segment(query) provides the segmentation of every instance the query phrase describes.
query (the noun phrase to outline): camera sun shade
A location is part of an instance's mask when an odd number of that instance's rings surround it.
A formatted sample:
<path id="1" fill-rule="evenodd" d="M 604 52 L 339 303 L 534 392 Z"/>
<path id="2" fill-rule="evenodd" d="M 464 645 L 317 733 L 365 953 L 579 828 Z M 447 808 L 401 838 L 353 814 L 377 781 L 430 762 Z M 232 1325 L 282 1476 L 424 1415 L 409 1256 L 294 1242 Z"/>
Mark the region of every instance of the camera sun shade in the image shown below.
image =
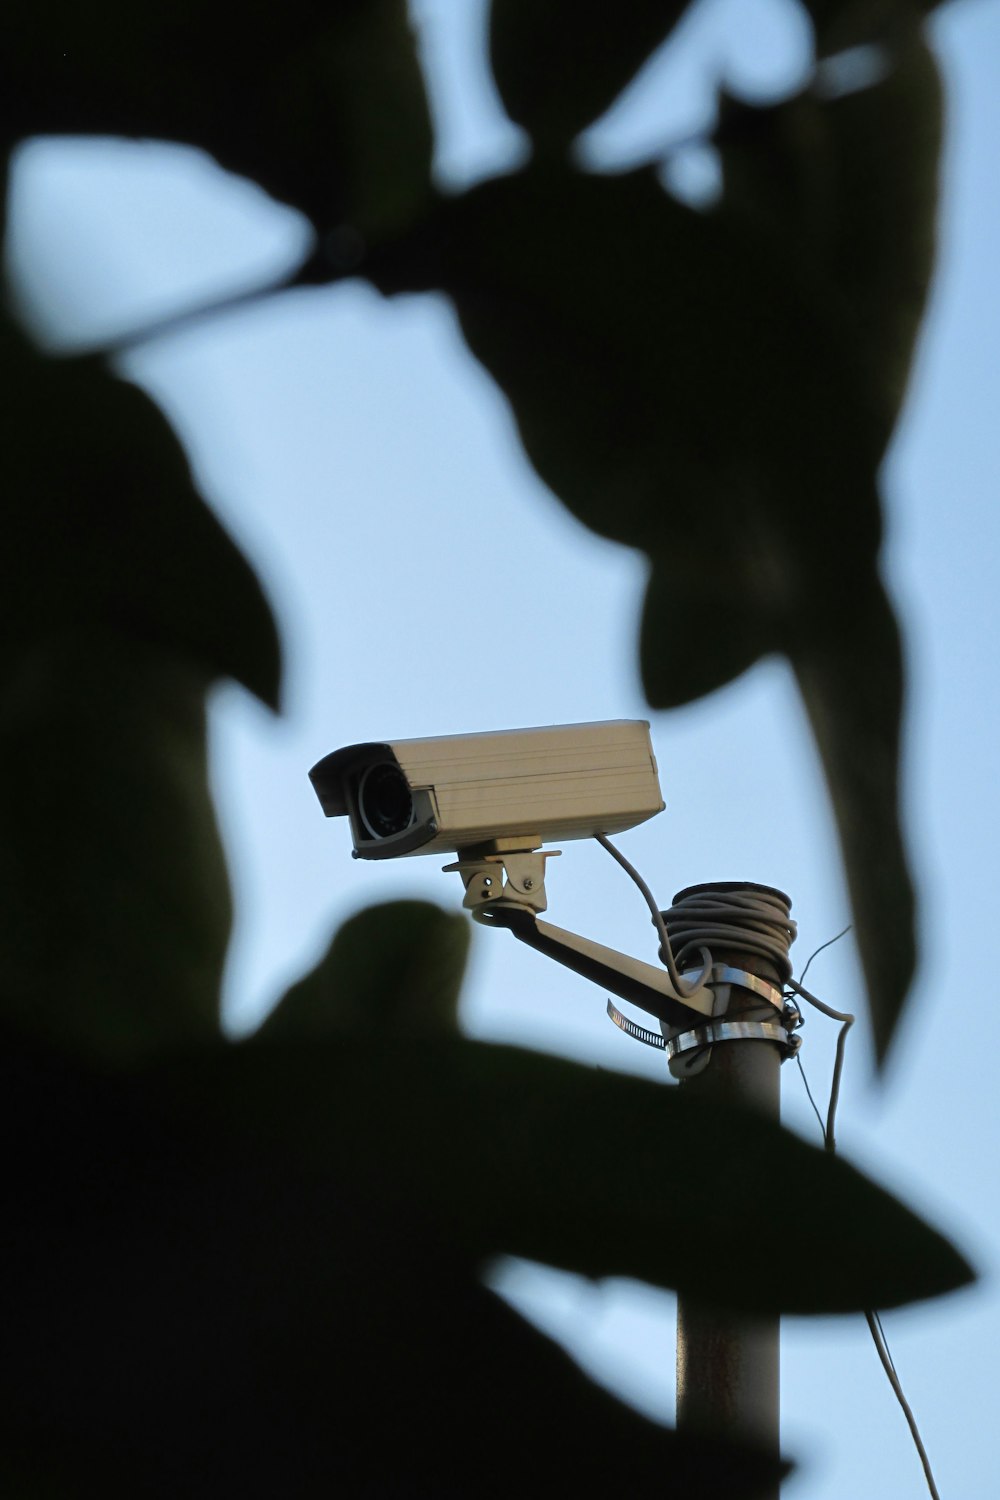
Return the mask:
<path id="1" fill-rule="evenodd" d="M 544 843 L 623 831 L 657 814 L 664 806 L 646 721 L 617 721 L 352 745 L 326 755 L 309 773 L 326 816 L 348 816 L 357 856 L 376 859 L 498 845 L 537 848 Z"/>

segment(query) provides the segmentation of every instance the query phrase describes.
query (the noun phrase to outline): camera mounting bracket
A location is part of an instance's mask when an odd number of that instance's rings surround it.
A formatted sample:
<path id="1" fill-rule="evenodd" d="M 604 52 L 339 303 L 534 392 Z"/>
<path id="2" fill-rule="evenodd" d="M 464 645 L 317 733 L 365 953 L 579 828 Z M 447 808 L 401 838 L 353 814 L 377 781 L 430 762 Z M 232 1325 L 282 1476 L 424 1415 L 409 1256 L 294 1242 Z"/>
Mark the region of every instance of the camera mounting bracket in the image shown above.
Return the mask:
<path id="1" fill-rule="evenodd" d="M 717 1014 L 717 1003 L 712 991 L 705 983 L 691 993 L 679 993 L 665 970 L 537 918 L 537 914 L 547 908 L 544 881 L 545 859 L 561 852 L 528 847 L 502 848 L 499 841 L 490 847 L 460 851 L 459 859 L 443 869 L 460 873 L 467 890 L 463 904 L 481 924 L 509 929 L 516 938 L 672 1027 L 686 1027 Z"/>
<path id="2" fill-rule="evenodd" d="M 467 891 L 462 905 L 476 916 L 479 910 L 498 901 L 504 901 L 533 912 L 545 911 L 547 903 L 544 881 L 546 859 L 561 854 L 559 850 L 545 850 L 520 843 L 516 847 L 506 848 L 507 840 L 498 840 L 488 846 L 459 852 L 458 860 L 442 868 L 447 872 L 458 871 Z"/>

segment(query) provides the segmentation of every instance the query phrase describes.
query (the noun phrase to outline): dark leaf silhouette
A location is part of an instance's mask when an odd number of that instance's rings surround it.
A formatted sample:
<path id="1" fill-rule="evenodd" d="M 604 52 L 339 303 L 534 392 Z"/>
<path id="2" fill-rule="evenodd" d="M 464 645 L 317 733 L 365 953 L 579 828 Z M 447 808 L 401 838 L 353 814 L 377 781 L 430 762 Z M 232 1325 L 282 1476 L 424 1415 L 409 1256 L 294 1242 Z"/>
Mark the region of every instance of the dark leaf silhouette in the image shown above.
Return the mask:
<path id="1" fill-rule="evenodd" d="M 583 128 L 602 114 L 665 37 L 689 5 L 689 0 L 632 0 L 612 8 L 598 0 L 565 0 L 540 6 L 529 0 L 494 0 L 490 8 L 490 59 L 501 96 L 511 118 L 525 126 L 542 151 L 561 153 Z"/>
<path id="2" fill-rule="evenodd" d="M 503 1495 L 599 1486 L 710 1500 L 774 1490 L 777 1462 L 657 1427 L 616 1403 L 478 1282 L 483 1262 L 508 1251 L 594 1276 L 631 1275 L 740 1312 L 831 1312 L 895 1306 L 964 1286 L 973 1274 L 955 1246 L 862 1174 L 757 1116 L 733 1116 L 686 1093 L 460 1037 L 454 1021 L 469 939 L 466 919 L 418 901 L 358 913 L 250 1043 L 228 1046 L 218 1035 L 218 994 L 230 921 L 229 890 L 206 781 L 204 696 L 211 681 L 229 675 L 275 706 L 281 666 L 274 624 L 256 578 L 198 496 L 179 445 L 152 403 L 96 359 L 45 359 L 7 320 L 0 325 L 7 505 L 2 571 L 0 709 L 2 1034 L 0 1092 L 7 1216 L 0 1478 L 13 1495 Z M 902 404 L 931 274 L 940 132 L 940 80 L 918 28 L 931 0 L 807 0 L 821 62 L 807 91 L 767 108 L 722 96 L 716 132 L 723 196 L 704 214 L 674 201 L 650 171 L 591 178 L 569 169 L 566 147 L 613 100 L 687 8 L 680 0 L 606 7 L 495 0 L 489 39 L 503 101 L 535 139 L 532 167 L 447 201 L 430 190 L 431 126 L 403 0 L 250 0 L 237 21 L 201 0 L 81 9 L 12 9 L 0 62 L 0 148 L 36 134 L 111 134 L 191 142 L 310 216 L 321 236 L 303 281 L 363 272 L 384 292 L 446 291 L 470 346 L 506 394 L 535 469 L 582 522 L 651 558 L 640 648 L 650 703 L 675 707 L 724 684 L 771 651 L 792 661 L 833 797 L 881 1057 L 889 1046 L 913 965 L 912 900 L 896 809 L 902 677 L 897 629 L 879 577 L 879 469 Z M 731 1278 L 733 1241 L 795 1276 Z"/>
<path id="3" fill-rule="evenodd" d="M 18 651 L 5 667 L 0 695 L 0 823 L 3 827 L 0 932 L 4 1013 L 18 1015 L 22 1026 L 97 1058 L 124 1065 L 199 1038 L 207 1042 L 218 1033 L 218 997 L 230 921 L 229 888 L 207 783 L 202 676 L 163 652 L 92 630 L 48 637 Z"/>
<path id="4" fill-rule="evenodd" d="M 913 973 L 912 891 L 899 830 L 896 787 L 902 680 L 894 627 L 878 576 L 881 519 L 876 475 L 903 399 L 932 269 L 940 134 L 940 91 L 936 64 L 912 29 L 894 47 L 889 72 L 871 87 L 838 93 L 816 86 L 781 105 L 760 108 L 723 97 L 716 139 L 723 168 L 723 197 L 717 209 L 701 214 L 671 200 L 648 171 L 601 179 L 575 173 L 550 160 L 438 206 L 418 234 L 374 257 L 369 273 L 385 292 L 441 285 L 454 300 L 467 341 L 510 399 L 525 449 L 543 479 L 580 519 L 603 534 L 644 549 L 653 561 L 640 638 L 643 679 L 652 706 L 676 707 L 725 684 L 767 653 L 783 652 L 796 667 L 834 798 L 851 892 L 866 903 L 856 922 L 880 1058 L 885 1055 Z M 854 698 L 875 704 L 854 742 L 871 761 L 865 773 L 842 764 L 831 736 L 831 711 L 864 659 L 878 687 Z M 860 606 L 845 628 L 844 580 Z M 875 934 L 889 928 L 897 938 L 876 952 Z"/>
<path id="5" fill-rule="evenodd" d="M 4 384 L 3 457 L 6 484 L 4 549 L 0 561 L 0 635 L 8 653 L 24 643 L 94 629 L 173 652 L 207 680 L 231 675 L 273 708 L 278 704 L 280 653 L 275 624 L 258 582 L 242 555 L 195 489 L 183 450 L 159 409 L 140 389 L 110 374 L 99 359 L 47 359 L 9 322 L 0 324 L 0 370 Z"/>
<path id="6" fill-rule="evenodd" d="M 756 589 L 768 615 L 778 617 L 804 592 L 779 546 L 856 528 L 856 548 L 871 556 L 878 542 L 878 518 L 847 482 L 870 474 L 879 454 L 877 423 L 860 401 L 840 323 L 822 304 L 810 301 L 769 252 L 724 219 L 700 214 L 670 199 L 646 170 L 605 179 L 541 165 L 440 203 L 420 234 L 372 259 L 371 276 L 387 292 L 443 286 L 453 299 L 470 346 L 510 398 L 525 447 L 542 477 L 582 520 L 605 535 L 670 557 L 675 573 L 691 567 L 697 578 L 686 587 L 712 593 L 713 541 L 728 528 L 764 574 Z M 808 481 L 819 452 L 833 472 Z M 687 652 L 698 652 L 695 631 Z"/>
<path id="7" fill-rule="evenodd" d="M 911 35 L 921 18 L 942 4 L 944 0 L 802 0 L 814 24 L 817 54 L 822 57 L 876 44 L 891 45 L 901 36 Z"/>
<path id="8" fill-rule="evenodd" d="M 510 398 L 526 450 L 543 478 L 580 518 L 602 533 L 647 550 L 654 562 L 643 626 L 642 655 L 646 693 L 657 708 L 682 704 L 723 684 L 769 651 L 789 653 L 837 614 L 845 576 L 873 577 L 881 530 L 874 476 L 885 438 L 884 413 L 858 375 L 859 352 L 835 304 L 817 294 L 814 280 L 794 274 L 795 256 L 776 256 L 772 239 L 747 232 L 734 213 L 703 215 L 671 201 L 648 172 L 603 179 L 541 168 L 489 184 L 442 208 L 414 252 L 376 264 L 375 273 L 387 291 L 410 278 L 441 282 L 453 297 L 468 341 Z M 910 976 L 906 970 L 882 998 L 889 1014 L 899 1005 Z"/>
<path id="9" fill-rule="evenodd" d="M 855 368 L 888 443 L 902 404 L 933 267 L 941 125 L 940 81 L 936 63 L 923 41 L 910 34 L 896 44 L 892 68 L 879 83 L 825 101 L 810 91 L 766 110 L 724 100 L 717 137 L 724 173 L 726 210 L 781 255 L 791 249 L 794 273 L 839 311 L 856 347 Z M 903 672 L 896 626 L 875 566 L 844 557 L 851 588 L 834 587 L 819 609 L 802 610 L 788 649 L 821 754 L 840 834 L 879 1059 L 886 1055 L 914 968 L 914 901 L 899 824 L 898 772 Z M 676 606 L 661 578 L 653 577 L 644 622 L 646 677 L 655 681 L 664 632 L 677 627 Z M 730 641 L 732 621 L 715 621 L 708 628 Z M 803 561 L 806 578 L 817 579 L 813 556 Z M 869 489 L 867 503 L 874 514 L 879 498 Z"/>
<path id="10" fill-rule="evenodd" d="M 5 1272 L 18 1293 L 8 1303 L 0 1368 L 0 1472 L 10 1493 L 84 1495 L 313 1496 L 329 1489 L 360 1496 L 549 1494 L 555 1484 L 653 1489 L 673 1497 L 753 1497 L 777 1482 L 778 1465 L 751 1450 L 680 1436 L 637 1415 L 594 1386 L 568 1358 L 477 1283 L 472 1268 L 419 1205 L 405 1213 L 383 1191 L 380 1169 L 365 1182 L 324 1169 L 281 1129 L 248 1132 L 233 1099 L 225 1101 L 230 1119 L 210 1123 L 198 1091 L 220 1065 L 224 1089 L 229 1053 L 186 1072 L 107 1080 L 24 1046 L 7 1034 L 0 1062 L 8 1213 Z M 273 1125 L 286 1108 L 288 1074 L 279 1072 L 264 1112 Z"/>
<path id="11" fill-rule="evenodd" d="M 462 913 L 448 913 L 429 902 L 412 900 L 386 903 L 364 909 L 339 928 L 325 957 L 316 968 L 288 992 L 257 1033 L 258 1040 L 285 1037 L 327 1036 L 333 1038 L 352 1032 L 393 1033 L 456 1028 L 458 1003 L 470 941 L 470 922 Z"/>
<path id="12" fill-rule="evenodd" d="M 877 577 L 864 584 L 860 579 L 825 635 L 818 631 L 800 642 L 792 655 L 795 674 L 822 758 L 844 855 L 857 944 L 864 968 L 877 1056 L 886 1057 L 914 961 L 914 903 L 899 824 L 898 750 L 902 711 L 900 643 L 895 619 Z"/>
<path id="13" fill-rule="evenodd" d="M 830 97 L 813 87 L 772 107 L 754 106 L 723 95 L 714 139 L 722 164 L 724 195 L 720 212 L 739 230 L 760 241 L 802 286 L 805 295 L 833 306 L 849 332 L 854 377 L 863 383 L 866 401 L 879 416 L 883 448 L 891 436 L 905 393 L 915 342 L 925 307 L 934 260 L 942 120 L 940 75 L 926 42 L 912 34 L 897 42 L 883 76 L 869 86 Z"/>
<path id="14" fill-rule="evenodd" d="M 442 1034 L 385 1039 L 362 1032 L 319 1047 L 314 1039 L 250 1043 L 151 1077 L 147 1087 L 184 1100 L 205 1135 L 221 1129 L 290 1151 L 314 1172 L 328 1171 L 358 1193 L 372 1190 L 406 1222 L 425 1222 L 474 1263 L 503 1250 L 594 1276 L 629 1275 L 749 1312 L 838 1312 L 896 1305 L 963 1286 L 973 1275 L 963 1257 L 938 1233 L 844 1162 L 755 1115 L 734 1115 L 704 1104 L 682 1089 L 653 1085 L 513 1048 L 478 1044 Z M 798 1271 L 788 1282 L 728 1276 L 732 1244 L 752 1242 L 765 1265 L 793 1261 Z M 714 1162 L 711 1174 L 686 1169 L 705 1159 Z"/>
<path id="15" fill-rule="evenodd" d="M 7 482 L 0 624 L 5 651 L 0 698 L 0 785 L 4 903 L 0 920 L 5 1006 L 30 1027 L 97 1056 L 125 1063 L 217 1032 L 219 987 L 230 921 L 228 884 L 207 784 L 203 695 L 210 680 L 231 674 L 273 706 L 278 699 L 279 651 L 274 622 L 254 575 L 195 490 L 181 448 L 156 406 L 139 390 L 111 376 L 98 360 L 46 360 L 7 322 L 0 331 L 5 396 L 3 455 Z"/>
<path id="16" fill-rule="evenodd" d="M 829 660 L 843 577 L 874 600 L 880 527 L 874 475 L 899 411 L 930 276 L 940 124 L 939 79 L 917 25 L 928 5 L 885 0 L 873 6 L 812 0 L 820 56 L 871 43 L 874 71 L 819 72 L 810 91 L 769 109 L 724 100 L 716 139 L 725 172 L 723 202 L 703 216 L 670 201 L 647 173 L 593 180 L 558 168 L 552 155 L 612 99 L 685 8 L 638 3 L 614 14 L 546 12 L 509 0 L 495 6 L 490 29 L 494 67 L 507 105 L 545 148 L 536 169 L 428 210 L 419 233 L 409 232 L 429 204 L 430 128 L 401 0 L 343 0 L 333 8 L 299 0 L 276 21 L 270 9 L 252 4 L 235 33 L 197 3 L 187 12 L 106 8 L 106 29 L 67 11 L 58 24 L 18 14 L 0 111 L 8 140 L 43 130 L 123 131 L 197 141 L 327 227 L 330 274 L 373 242 L 367 269 L 384 291 L 444 287 L 454 299 L 469 343 L 510 396 L 526 448 L 542 477 L 587 525 L 648 551 L 653 563 L 642 629 L 643 677 L 653 706 L 682 704 L 730 680 L 765 653 L 782 650 L 808 673 L 810 719 L 822 723 L 819 662 Z M 900 921 L 913 902 L 895 828 L 880 881 L 867 894 L 887 906 L 857 916 L 881 1057 L 890 1041 L 912 972 L 912 936 L 899 939 L 892 964 L 871 953 L 864 933 Z M 878 790 L 880 807 L 837 807 L 840 828 L 880 824 L 894 777 L 835 776 L 834 797 Z M 866 736 L 883 768 L 895 756 L 899 730 L 886 711 L 896 684 Z M 866 885 L 862 871 L 847 871 L 852 890 Z M 880 681 L 891 671 L 892 655 L 883 651 Z M 198 25 L 196 53 L 183 39 Z"/>
<path id="17" fill-rule="evenodd" d="M 431 140 L 429 118 L 403 0 L 292 0 L 278 8 L 264 0 L 248 0 L 237 17 L 204 0 L 155 1 L 138 7 L 111 0 L 85 11 L 65 0 L 40 11 L 17 7 L 8 15 L 0 71 L 0 135 L 8 143 L 36 134 L 122 135 L 177 140 L 205 148 L 226 168 L 257 180 L 272 195 L 301 209 L 324 231 L 348 222 L 366 236 L 406 221 L 427 193 Z"/>

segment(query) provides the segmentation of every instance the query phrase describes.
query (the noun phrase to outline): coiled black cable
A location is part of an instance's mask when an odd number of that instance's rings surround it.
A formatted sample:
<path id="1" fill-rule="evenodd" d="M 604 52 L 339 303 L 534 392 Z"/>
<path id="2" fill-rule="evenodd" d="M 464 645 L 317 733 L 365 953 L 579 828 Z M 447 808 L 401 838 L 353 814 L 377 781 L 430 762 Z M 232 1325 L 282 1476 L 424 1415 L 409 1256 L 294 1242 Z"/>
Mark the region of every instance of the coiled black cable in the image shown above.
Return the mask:
<path id="1" fill-rule="evenodd" d="M 789 951 L 798 929 L 790 914 L 790 901 L 782 892 L 749 882 L 718 882 L 708 886 L 689 887 L 677 894 L 671 907 L 662 914 L 677 967 L 682 973 L 702 950 L 731 949 L 753 953 L 770 961 L 776 969 L 782 985 L 791 980 L 792 971 Z"/>

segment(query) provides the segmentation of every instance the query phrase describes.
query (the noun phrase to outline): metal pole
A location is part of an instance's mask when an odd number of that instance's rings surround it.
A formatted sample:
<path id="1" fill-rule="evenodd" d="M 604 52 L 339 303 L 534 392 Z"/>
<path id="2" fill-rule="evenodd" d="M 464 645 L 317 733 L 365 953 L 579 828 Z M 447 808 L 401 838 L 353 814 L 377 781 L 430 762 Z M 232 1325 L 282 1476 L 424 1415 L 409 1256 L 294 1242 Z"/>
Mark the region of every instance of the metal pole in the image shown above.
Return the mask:
<path id="1" fill-rule="evenodd" d="M 719 1312 L 683 1295 L 677 1299 L 677 1429 L 710 1434 L 716 1438 L 749 1439 L 778 1458 L 780 1448 L 779 1353 L 779 1317 L 751 1318 Z M 780 1113 L 780 1046 L 758 1039 L 715 1042 L 708 1065 L 701 1072 L 685 1078 L 680 1086 L 705 1100 L 755 1109 L 777 1120 Z M 751 951 L 712 946 L 713 961 L 751 974 L 781 989 L 781 975 L 769 960 Z M 759 996 L 733 985 L 724 1020 L 774 1020 L 774 1009 Z M 775 1271 L 754 1261 L 752 1245 L 732 1244 L 733 1277 L 767 1276 Z M 690 888 L 681 895 L 735 890 L 731 883 Z"/>

